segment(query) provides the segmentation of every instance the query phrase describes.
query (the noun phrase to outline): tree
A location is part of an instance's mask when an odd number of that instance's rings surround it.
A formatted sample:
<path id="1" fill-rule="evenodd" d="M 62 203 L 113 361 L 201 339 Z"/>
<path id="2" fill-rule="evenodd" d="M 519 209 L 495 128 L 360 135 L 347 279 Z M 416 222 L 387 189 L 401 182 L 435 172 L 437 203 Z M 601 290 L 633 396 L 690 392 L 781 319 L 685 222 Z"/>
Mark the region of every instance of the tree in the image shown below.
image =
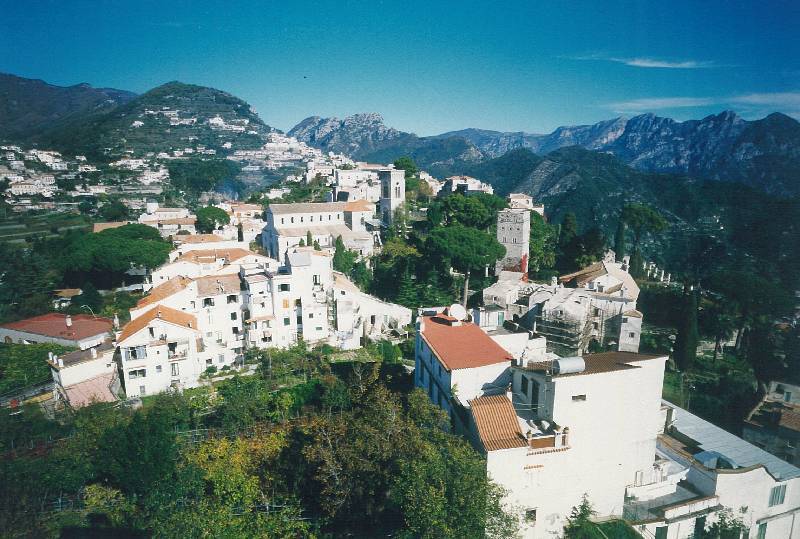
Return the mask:
<path id="1" fill-rule="evenodd" d="M 687 290 L 684 294 L 684 306 L 683 313 L 681 317 L 676 337 L 673 356 L 679 369 L 683 371 L 690 370 L 695 362 L 699 338 L 697 310 L 697 293 L 693 290 Z"/>
<path id="2" fill-rule="evenodd" d="M 588 495 L 584 494 L 581 503 L 577 506 L 573 507 L 566 524 L 564 528 L 565 539 L 593 539 L 601 537 L 596 531 L 596 525 L 590 520 L 597 514 L 588 499 Z"/>
<path id="3" fill-rule="evenodd" d="M 627 226 L 632 230 L 634 238 L 634 250 L 639 248 L 642 238 L 645 233 L 654 233 L 662 231 L 667 228 L 668 224 L 662 215 L 651 207 L 640 204 L 627 204 L 623 207 L 622 214 L 622 219 Z"/>
<path id="4" fill-rule="evenodd" d="M 310 231 L 307 231 L 306 238 L 306 244 L 307 246 L 311 246 L 314 244 L 314 240 L 312 235 Z"/>
<path id="5" fill-rule="evenodd" d="M 400 278 L 398 293 L 395 299 L 396 302 L 407 307 L 414 308 L 419 306 L 419 295 L 417 289 L 417 287 L 413 281 L 408 271 L 405 271 Z"/>
<path id="6" fill-rule="evenodd" d="M 118 200 L 114 200 L 105 204 L 100 208 L 99 212 L 103 219 L 107 221 L 119 221 L 128 219 L 130 213 L 129 209 L 125 204 Z"/>
<path id="7" fill-rule="evenodd" d="M 356 252 L 348 250 L 345 246 L 341 234 L 336 239 L 332 264 L 334 270 L 349 275 L 353 269 L 355 263 L 358 256 Z"/>
<path id="8" fill-rule="evenodd" d="M 86 282 L 81 289 L 81 294 L 73 299 L 72 305 L 76 310 L 80 310 L 84 306 L 88 306 L 95 313 L 99 313 L 103 305 L 103 299 L 94 285 L 90 282 Z"/>
<path id="9" fill-rule="evenodd" d="M 531 212 L 530 223 L 529 246 L 529 270 L 534 273 L 544 269 L 552 268 L 555 264 L 556 260 L 556 252 L 557 228 L 547 223 L 542 216 L 535 212 Z"/>
<path id="10" fill-rule="evenodd" d="M 196 211 L 196 228 L 202 233 L 210 233 L 217 228 L 230 222 L 230 216 L 223 209 L 213 206 L 207 206 Z"/>
<path id="11" fill-rule="evenodd" d="M 626 225 L 624 219 L 620 218 L 618 221 L 617 229 L 615 234 L 614 243 L 614 249 L 617 261 L 620 262 L 622 261 L 626 254 L 626 246 L 625 241 Z"/>
<path id="12" fill-rule="evenodd" d="M 505 248 L 493 237 L 483 231 L 458 225 L 454 225 L 435 229 L 429 236 L 426 242 L 426 250 L 431 256 L 445 259 L 455 268 L 465 275 L 463 303 L 466 307 L 469 280 L 471 272 L 493 266 L 496 261 L 505 255 Z"/>
<path id="13" fill-rule="evenodd" d="M 405 170 L 405 178 L 410 178 L 415 177 L 419 174 L 419 169 L 417 165 L 410 156 L 403 156 L 394 161 L 394 165 L 395 169 L 401 170 Z"/>
<path id="14" fill-rule="evenodd" d="M 717 513 L 717 518 L 715 522 L 706 527 L 699 539 L 739 539 L 748 531 L 748 527 L 743 520 L 742 516 L 736 515 L 730 508 L 725 508 Z"/>
<path id="15" fill-rule="evenodd" d="M 242 222 L 237 225 L 237 241 L 242 242 L 244 241 L 244 234 Z"/>
<path id="16" fill-rule="evenodd" d="M 572 242 L 578 233 L 577 222 L 577 218 L 573 212 L 569 212 L 565 214 L 561 224 L 558 241 L 559 247 L 563 248 Z"/>

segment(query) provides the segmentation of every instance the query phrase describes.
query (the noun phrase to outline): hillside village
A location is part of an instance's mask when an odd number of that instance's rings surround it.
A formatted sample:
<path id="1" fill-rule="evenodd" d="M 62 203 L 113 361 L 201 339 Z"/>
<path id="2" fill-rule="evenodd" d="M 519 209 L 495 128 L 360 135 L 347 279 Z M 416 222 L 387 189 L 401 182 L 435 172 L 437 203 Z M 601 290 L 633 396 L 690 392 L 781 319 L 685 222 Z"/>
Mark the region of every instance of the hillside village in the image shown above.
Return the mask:
<path id="1" fill-rule="evenodd" d="M 221 518 L 244 534 L 268 536 L 281 521 L 287 537 L 364 534 L 366 522 L 353 514 L 376 514 L 387 537 L 402 527 L 416 536 L 481 536 L 423 534 L 433 516 L 416 504 L 431 485 L 470 480 L 489 509 L 466 509 L 459 529 L 500 527 L 496 536 L 557 537 L 579 524 L 609 537 L 689 538 L 725 528 L 756 539 L 800 537 L 800 389 L 795 299 L 762 275 L 703 271 L 703 258 L 716 256 L 710 246 L 683 268 L 675 268 L 652 248 L 652 237 L 669 235 L 670 222 L 651 206 L 632 200 L 619 207 L 613 238 L 567 211 L 556 223 L 549 205 L 525 192 L 504 192 L 485 177 L 426 173 L 407 155 L 388 162 L 370 162 L 324 149 L 268 127 L 240 102 L 231 116 L 214 100 L 201 111 L 149 102 L 115 113 L 113 129 L 133 134 L 83 156 L 11 142 L 0 146 L 2 273 L 0 402 L 3 406 L 0 446 L 10 477 L 29 472 L 19 464 L 43 462 L 62 473 L 70 450 L 93 462 L 63 484 L 9 509 L 3 525 L 52 532 L 72 517 L 104 514 L 105 526 L 138 529 L 141 515 L 168 520 L 184 508 L 151 509 L 136 505 L 154 494 L 204 504 L 161 452 L 190 455 L 198 470 L 231 463 L 238 481 L 258 483 L 258 466 L 270 468 L 272 498 L 216 499 L 227 511 Z M 141 434 L 143 452 L 132 457 L 109 439 L 136 443 Z M 101 439 L 89 432 L 94 415 L 110 425 Z M 377 479 L 369 458 L 401 477 Z M 175 478 L 187 491 L 168 493 L 163 477 Z M 132 466 L 143 466 L 142 479 L 130 480 Z M 154 148 L 161 136 L 182 144 Z"/>

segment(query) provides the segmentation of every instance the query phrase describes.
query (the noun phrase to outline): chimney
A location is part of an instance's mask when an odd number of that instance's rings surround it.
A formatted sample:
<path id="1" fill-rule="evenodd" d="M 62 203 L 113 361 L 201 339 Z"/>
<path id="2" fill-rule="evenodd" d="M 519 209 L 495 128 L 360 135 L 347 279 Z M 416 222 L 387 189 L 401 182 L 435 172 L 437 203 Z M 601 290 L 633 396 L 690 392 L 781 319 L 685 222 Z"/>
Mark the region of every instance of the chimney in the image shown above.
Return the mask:
<path id="1" fill-rule="evenodd" d="M 64 367 L 63 358 L 56 356 L 54 356 L 57 361 L 58 366 L 63 368 Z"/>
<path id="2" fill-rule="evenodd" d="M 161 311 L 159 311 L 161 310 L 157 311 L 157 318 L 159 318 L 160 320 L 161 316 Z"/>
<path id="3" fill-rule="evenodd" d="M 97 358 L 97 349 L 94 347 L 90 349 L 90 353 L 92 358 Z"/>
<path id="4" fill-rule="evenodd" d="M 66 315 L 65 319 L 65 323 L 67 327 L 72 327 L 72 320 L 71 315 Z"/>
<path id="5" fill-rule="evenodd" d="M 52 352 L 48 352 L 48 358 L 51 363 L 55 362 L 54 361 L 54 354 Z"/>

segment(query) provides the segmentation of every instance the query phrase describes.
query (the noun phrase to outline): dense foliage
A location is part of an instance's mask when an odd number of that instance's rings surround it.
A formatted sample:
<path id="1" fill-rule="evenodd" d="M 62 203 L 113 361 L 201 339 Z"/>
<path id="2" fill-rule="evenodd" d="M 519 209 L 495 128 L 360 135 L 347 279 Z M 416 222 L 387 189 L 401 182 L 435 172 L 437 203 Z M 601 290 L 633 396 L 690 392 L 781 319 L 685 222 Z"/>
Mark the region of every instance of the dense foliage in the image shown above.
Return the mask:
<path id="1" fill-rule="evenodd" d="M 36 407 L 28 407 L 19 415 L 0 414 L 0 449 L 6 456 L 0 463 L 0 527 L 12 534 L 54 536 L 67 527 L 101 532 L 155 532 L 162 537 L 226 536 L 233 537 L 399 536 L 404 537 L 484 537 L 512 537 L 517 523 L 500 505 L 501 490 L 487 480 L 483 459 L 459 437 L 449 434 L 447 417 L 420 392 L 411 390 L 402 370 L 389 371 L 374 363 L 331 364 L 324 353 L 297 348 L 286 351 L 262 351 L 260 374 L 245 378 L 233 377 L 212 387 L 150 397 L 140 411 L 97 403 L 54 422 L 43 417 Z M 278 365 L 306 375 L 292 383 L 274 376 Z M 61 436 L 64 440 L 35 451 L 10 450 Z M 59 496 L 70 503 L 52 510 Z M 390 390 L 384 381 L 403 390 Z"/>
<path id="2" fill-rule="evenodd" d="M 226 181 L 232 180 L 240 171 L 239 165 L 233 161 L 221 159 L 192 159 L 183 161 L 177 160 L 169 162 L 168 167 L 171 183 L 174 188 L 194 194 L 206 191 L 212 191 L 219 185 Z"/>

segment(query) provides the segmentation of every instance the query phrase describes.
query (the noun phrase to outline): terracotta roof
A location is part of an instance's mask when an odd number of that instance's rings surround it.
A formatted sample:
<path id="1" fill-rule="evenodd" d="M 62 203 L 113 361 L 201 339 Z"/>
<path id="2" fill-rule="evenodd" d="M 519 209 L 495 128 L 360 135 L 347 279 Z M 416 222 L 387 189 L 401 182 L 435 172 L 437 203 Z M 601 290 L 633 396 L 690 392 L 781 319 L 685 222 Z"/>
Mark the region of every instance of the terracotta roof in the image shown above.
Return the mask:
<path id="1" fill-rule="evenodd" d="M 71 298 L 82 294 L 82 290 L 78 288 L 69 288 L 67 289 L 61 289 L 55 290 L 55 295 L 62 298 Z"/>
<path id="2" fill-rule="evenodd" d="M 109 229 L 118 228 L 124 226 L 128 224 L 128 222 L 106 222 L 102 223 L 94 223 L 93 226 L 92 233 L 97 233 Z"/>
<path id="3" fill-rule="evenodd" d="M 345 206 L 344 211 L 351 212 L 374 211 L 376 205 L 366 200 L 355 200 L 357 201 L 347 202 Z"/>
<path id="4" fill-rule="evenodd" d="M 602 261 L 590 265 L 576 272 L 564 275 L 559 277 L 559 282 L 563 283 L 567 283 L 574 280 L 577 286 L 583 286 L 585 283 L 608 273 Z"/>
<path id="5" fill-rule="evenodd" d="M 585 362 L 585 368 L 582 372 L 559 374 L 552 374 L 559 377 L 587 375 L 627 370 L 640 368 L 634 363 L 662 358 L 666 359 L 666 355 L 644 354 L 629 352 L 602 352 L 604 353 L 586 354 L 582 356 Z M 536 371 L 552 371 L 553 362 L 530 362 L 523 368 Z"/>
<path id="6" fill-rule="evenodd" d="M 79 408 L 97 402 L 113 402 L 117 400 L 110 388 L 114 378 L 114 372 L 110 373 L 105 373 L 89 379 L 64 388 L 68 402 L 72 408 Z"/>
<path id="7" fill-rule="evenodd" d="M 346 203 L 342 202 L 321 202 L 317 203 L 299 203 L 277 204 L 269 204 L 268 211 L 274 214 L 309 213 L 343 211 L 345 207 Z"/>
<path id="8" fill-rule="evenodd" d="M 488 451 L 524 447 L 528 445 L 526 440 L 521 431 L 514 408 L 510 400 L 504 395 L 481 396 L 470 401 L 471 410 L 477 427 L 479 436 L 484 447 Z"/>
<path id="9" fill-rule="evenodd" d="M 160 301 L 182 290 L 192 282 L 192 279 L 182 276 L 176 276 L 161 284 L 153 288 L 148 295 L 140 299 L 137 303 L 137 307 L 143 307 Z"/>
<path id="10" fill-rule="evenodd" d="M 761 402 L 751 413 L 746 422 L 752 425 L 766 428 L 770 430 L 774 430 L 778 427 L 793 431 L 800 432 L 800 406 L 781 401 L 767 399 Z"/>
<path id="11" fill-rule="evenodd" d="M 259 210 L 259 211 L 263 209 L 261 205 L 257 204 L 245 203 L 238 204 L 230 204 L 232 211 L 254 211 Z"/>
<path id="12" fill-rule="evenodd" d="M 448 321 L 437 315 L 430 317 L 423 317 L 424 325 L 421 335 L 431 348 L 442 364 L 450 371 L 460 369 L 473 368 L 510 361 L 513 357 L 510 353 L 501 347 L 476 325 L 472 323 L 463 323 L 459 325 L 451 325 Z"/>
<path id="13" fill-rule="evenodd" d="M 257 254 L 248 250 L 237 248 L 221 249 L 200 250 L 188 251 L 180 256 L 175 260 L 198 263 L 207 261 L 199 259 L 210 259 L 214 260 L 223 258 L 230 262 L 235 261 L 244 257 Z"/>
<path id="14" fill-rule="evenodd" d="M 75 341 L 104 334 L 110 332 L 113 326 L 112 320 L 101 317 L 96 317 L 80 314 L 71 316 L 72 322 L 71 328 L 66 326 L 66 315 L 58 313 L 48 313 L 35 317 L 1 325 L 0 327 L 33 334 Z"/>
<path id="15" fill-rule="evenodd" d="M 159 219 L 157 222 L 160 225 L 194 225 L 196 222 L 196 217 L 187 217 L 185 218 Z"/>
<path id="16" fill-rule="evenodd" d="M 643 314 L 637 310 L 628 310 L 623 313 L 624 316 L 634 317 L 641 318 L 643 317 Z"/>
<path id="17" fill-rule="evenodd" d="M 175 238 L 175 241 L 179 241 L 182 243 L 191 244 L 220 242 L 225 241 L 220 236 L 213 234 L 196 234 L 194 235 L 179 236 Z"/>
<path id="18" fill-rule="evenodd" d="M 214 296 L 222 294 L 240 293 L 241 289 L 241 281 L 238 274 L 230 274 L 228 275 L 215 275 L 202 277 L 195 279 L 197 286 L 197 293 L 198 297 L 205 297 Z"/>
<path id="19" fill-rule="evenodd" d="M 146 327 L 152 321 L 158 318 L 170 323 L 181 326 L 191 328 L 196 330 L 197 326 L 196 318 L 192 315 L 161 305 L 156 305 L 154 308 L 125 325 L 119 338 L 120 343 Z"/>

